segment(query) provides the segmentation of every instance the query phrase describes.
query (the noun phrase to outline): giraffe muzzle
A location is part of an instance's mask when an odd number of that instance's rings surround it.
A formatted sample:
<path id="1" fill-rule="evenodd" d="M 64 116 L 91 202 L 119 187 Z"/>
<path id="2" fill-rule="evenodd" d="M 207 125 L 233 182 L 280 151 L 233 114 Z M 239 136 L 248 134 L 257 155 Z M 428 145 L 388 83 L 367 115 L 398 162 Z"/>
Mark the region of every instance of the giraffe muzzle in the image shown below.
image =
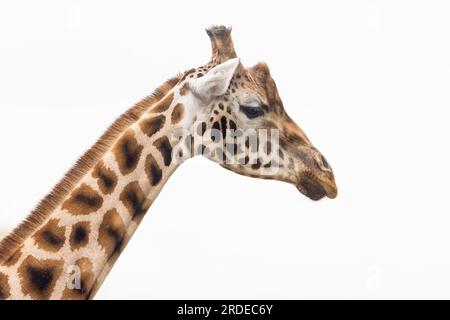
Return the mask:
<path id="1" fill-rule="evenodd" d="M 312 200 L 316 201 L 320 200 L 325 197 L 332 199 L 336 198 L 338 193 L 336 184 L 333 176 L 325 180 L 321 180 L 309 172 L 306 172 L 301 175 L 297 188 L 300 192 Z"/>
<path id="2" fill-rule="evenodd" d="M 335 187 L 328 188 L 322 185 L 318 182 L 312 178 L 304 175 L 301 179 L 299 184 L 297 185 L 297 189 L 306 196 L 312 200 L 317 201 L 325 197 L 332 199 L 336 198 L 337 194 L 337 188 Z"/>

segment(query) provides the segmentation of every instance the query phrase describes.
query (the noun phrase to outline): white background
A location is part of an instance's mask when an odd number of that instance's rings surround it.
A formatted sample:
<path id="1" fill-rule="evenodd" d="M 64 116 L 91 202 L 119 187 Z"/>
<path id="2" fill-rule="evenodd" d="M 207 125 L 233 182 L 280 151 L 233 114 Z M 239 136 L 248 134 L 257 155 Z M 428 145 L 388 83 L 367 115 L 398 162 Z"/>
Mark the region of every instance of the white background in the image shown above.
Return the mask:
<path id="1" fill-rule="evenodd" d="M 235 48 L 244 65 L 249 66 L 261 60 L 268 62 L 287 110 L 329 160 L 335 172 L 340 194 L 337 199 L 314 202 L 304 197 L 292 185 L 248 178 L 234 174 L 205 159 L 197 158 L 186 163 L 172 176 L 98 294 L 96 298 L 248 298 L 450 298 L 449 166 L 450 7 L 447 1 L 143 1 L 2 1 L 0 5 L 0 224 L 3 229 L 13 228 L 25 216 L 117 116 L 175 73 L 209 61 L 210 43 L 203 29 L 212 24 L 232 25 Z"/>

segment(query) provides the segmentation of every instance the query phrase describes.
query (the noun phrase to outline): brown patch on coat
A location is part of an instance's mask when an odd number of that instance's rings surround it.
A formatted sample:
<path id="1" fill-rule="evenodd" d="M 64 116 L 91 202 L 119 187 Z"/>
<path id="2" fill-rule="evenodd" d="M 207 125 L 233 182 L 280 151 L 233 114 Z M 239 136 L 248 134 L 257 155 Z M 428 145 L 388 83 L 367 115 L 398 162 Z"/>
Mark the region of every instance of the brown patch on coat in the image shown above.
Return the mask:
<path id="1" fill-rule="evenodd" d="M 149 112 L 152 113 L 161 113 L 167 111 L 171 104 L 173 100 L 174 96 L 173 92 L 172 92 L 166 96 L 151 108 Z"/>
<path id="2" fill-rule="evenodd" d="M 36 232 L 33 237 L 38 248 L 48 251 L 52 252 L 56 252 L 60 250 L 63 246 L 65 242 L 66 237 L 65 236 L 65 226 L 58 226 L 60 220 L 56 219 L 51 219 L 47 224 Z"/>
<path id="3" fill-rule="evenodd" d="M 112 209 L 105 214 L 99 229 L 98 243 L 105 251 L 108 257 L 110 257 L 115 254 L 120 253 L 122 246 L 123 242 L 123 238 L 125 234 L 125 226 L 119 214 L 116 209 Z"/>
<path id="4" fill-rule="evenodd" d="M 113 152 L 116 158 L 121 174 L 125 175 L 129 174 L 135 170 L 138 164 L 143 148 L 137 141 L 134 134 L 133 130 L 129 129 L 124 134 L 118 141 L 113 149 Z"/>
<path id="5" fill-rule="evenodd" d="M 172 125 L 176 124 L 182 120 L 184 113 L 184 105 L 180 103 L 178 103 L 174 108 L 172 112 L 171 119 L 171 121 Z"/>
<path id="6" fill-rule="evenodd" d="M 22 246 L 18 248 L 17 249 L 3 264 L 4 266 L 9 267 L 14 266 L 19 260 L 22 255 Z"/>
<path id="7" fill-rule="evenodd" d="M 44 223 L 52 212 L 60 206 L 62 202 L 80 182 L 81 178 L 84 177 L 112 146 L 125 129 L 140 119 L 143 114 L 150 108 L 169 93 L 183 77 L 183 73 L 178 75 L 168 80 L 159 87 L 149 96 L 139 102 L 129 109 L 114 122 L 97 141 L 77 162 L 51 191 L 38 205 L 24 221 L 11 233 L 6 237 L 0 241 L 0 263 L 8 260 L 11 256 L 34 231 Z"/>
<path id="8" fill-rule="evenodd" d="M 154 186 L 158 185 L 162 178 L 162 171 L 159 165 L 154 157 L 150 154 L 149 154 L 146 159 L 145 169 L 146 173 L 151 185 Z"/>
<path id="9" fill-rule="evenodd" d="M 179 92 L 181 96 L 186 96 L 188 94 L 190 87 L 188 82 L 185 82 L 182 87 L 181 87 Z"/>
<path id="10" fill-rule="evenodd" d="M 43 259 L 41 260 L 37 259 L 32 256 L 28 256 L 22 263 L 18 269 L 18 273 L 22 290 L 25 295 L 29 295 L 32 299 L 41 300 L 45 300 L 49 299 L 54 289 L 57 280 L 60 276 L 63 270 L 64 261 L 62 260 Z"/>
<path id="11" fill-rule="evenodd" d="M 92 176 L 97 179 L 97 183 L 99 188 L 102 192 L 104 194 L 111 194 L 114 190 L 117 185 L 118 181 L 117 175 L 112 170 L 108 168 L 102 160 L 100 160 L 96 167 L 95 167 L 93 171 Z"/>
<path id="12" fill-rule="evenodd" d="M 10 287 L 8 281 L 8 276 L 5 274 L 0 272 L 0 300 L 4 300 L 10 297 L 11 293 L 10 291 Z"/>
<path id="13" fill-rule="evenodd" d="M 91 290 L 94 284 L 94 280 L 93 265 L 91 261 L 87 258 L 81 258 L 75 262 L 74 266 L 78 268 L 80 277 L 79 282 L 75 278 L 72 284 L 73 288 L 68 288 L 67 285 L 63 293 L 61 299 L 64 300 L 84 300 L 89 299 L 91 294 Z"/>
<path id="14" fill-rule="evenodd" d="M 70 241 L 70 244 L 71 250 L 74 251 L 81 248 L 85 246 L 89 243 L 90 227 L 90 223 L 86 221 L 81 221 L 72 226 L 69 243 Z"/>
<path id="15" fill-rule="evenodd" d="M 163 157 L 165 166 L 169 166 L 171 164 L 172 160 L 172 147 L 167 136 L 164 136 L 154 141 L 153 144 L 159 151 Z"/>
<path id="16" fill-rule="evenodd" d="M 196 72 L 196 68 L 192 68 L 188 70 L 187 70 L 182 77 L 179 82 L 180 83 L 187 79 L 188 77 L 191 78 L 192 78 L 192 77 L 195 73 Z"/>
<path id="17" fill-rule="evenodd" d="M 160 131 L 164 126 L 165 125 L 166 117 L 162 114 L 151 118 L 145 119 L 139 122 L 139 125 L 143 133 L 150 137 L 151 137 L 156 133 Z"/>
<path id="18" fill-rule="evenodd" d="M 135 219 L 139 218 L 145 214 L 147 210 L 144 206 L 145 196 L 142 190 L 137 181 L 130 183 L 125 187 L 120 196 L 120 199 L 129 212 L 131 216 Z"/>
<path id="19" fill-rule="evenodd" d="M 94 212 L 100 209 L 103 203 L 103 198 L 94 190 L 90 186 L 83 184 L 73 191 L 70 198 L 63 203 L 62 208 L 75 215 L 86 215 Z"/>

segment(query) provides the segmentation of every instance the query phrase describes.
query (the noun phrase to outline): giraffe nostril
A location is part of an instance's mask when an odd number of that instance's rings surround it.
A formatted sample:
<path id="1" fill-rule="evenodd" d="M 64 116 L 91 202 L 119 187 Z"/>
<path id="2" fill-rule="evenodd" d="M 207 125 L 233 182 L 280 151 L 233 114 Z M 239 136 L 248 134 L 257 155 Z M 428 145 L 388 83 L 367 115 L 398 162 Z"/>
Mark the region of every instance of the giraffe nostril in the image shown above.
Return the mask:
<path id="1" fill-rule="evenodd" d="M 328 170 L 332 169 L 331 168 L 328 162 L 324 156 L 322 155 L 320 155 L 320 157 L 322 164 L 323 168 L 327 169 Z"/>

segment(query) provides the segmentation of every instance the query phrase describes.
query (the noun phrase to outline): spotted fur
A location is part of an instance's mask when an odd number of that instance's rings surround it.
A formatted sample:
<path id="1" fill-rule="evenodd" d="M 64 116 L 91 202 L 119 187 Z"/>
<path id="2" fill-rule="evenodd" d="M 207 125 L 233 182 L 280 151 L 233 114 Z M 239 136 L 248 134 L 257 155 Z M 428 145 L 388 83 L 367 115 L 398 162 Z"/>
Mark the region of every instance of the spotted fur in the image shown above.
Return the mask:
<path id="1" fill-rule="evenodd" d="M 56 252 L 60 250 L 64 244 L 65 240 L 65 227 L 59 225 L 59 219 L 51 219 L 48 223 L 34 234 L 33 237 L 38 247 L 42 249 L 47 251 Z"/>
<path id="2" fill-rule="evenodd" d="M 49 216 L 61 203 L 93 166 L 95 166 L 101 158 L 123 132 L 127 128 L 141 117 L 145 111 L 162 99 L 183 77 L 183 75 L 178 75 L 170 79 L 158 88 L 149 96 L 144 99 L 128 110 L 113 123 L 93 146 L 79 159 L 75 165 L 20 225 L 7 236 L 0 241 L 0 263 L 7 261 L 15 252 L 25 239 L 29 237 Z"/>
<path id="3" fill-rule="evenodd" d="M 93 189 L 89 185 L 83 184 L 72 192 L 70 198 L 65 201 L 62 205 L 62 209 L 66 210 L 74 215 L 87 215 L 96 211 L 101 208 L 103 203 L 103 199 L 98 192 Z"/>
<path id="4" fill-rule="evenodd" d="M 93 271 L 93 265 L 89 258 L 79 258 L 74 264 L 80 271 L 79 289 L 75 283 L 73 288 L 66 287 L 63 292 L 61 299 L 64 300 L 84 300 L 90 298 L 91 290 L 94 284 L 95 278 Z"/>
<path id="5" fill-rule="evenodd" d="M 125 187 L 120 196 L 120 199 L 125 207 L 126 207 L 129 213 L 133 219 L 139 218 L 141 215 L 145 214 L 147 210 L 144 206 L 145 200 L 145 196 L 138 182 L 136 181 L 130 183 Z"/>
<path id="6" fill-rule="evenodd" d="M 143 120 L 139 122 L 139 125 L 143 133 L 144 133 L 148 136 L 151 137 L 158 132 L 163 128 L 166 121 L 166 116 L 161 114 L 154 117 L 148 118 Z"/>
<path id="7" fill-rule="evenodd" d="M 92 173 L 93 177 L 97 179 L 97 183 L 99 188 L 102 192 L 104 194 L 112 194 L 116 187 L 118 182 L 118 178 L 114 171 L 113 171 L 106 166 L 103 160 L 100 160 L 98 164 L 96 166 Z"/>
<path id="8" fill-rule="evenodd" d="M 153 156 L 153 155 L 149 154 L 147 157 L 145 166 L 146 168 L 146 173 L 150 183 L 153 187 L 159 184 L 162 178 L 162 171 L 159 165 Z"/>
<path id="9" fill-rule="evenodd" d="M 164 136 L 154 141 L 156 142 L 152 143 L 159 151 L 163 157 L 165 166 L 169 166 L 171 164 L 172 160 L 172 147 L 167 136 Z"/>
<path id="10" fill-rule="evenodd" d="M 70 237 L 70 247 L 72 251 L 74 251 L 84 247 L 88 245 L 91 230 L 90 223 L 86 221 L 82 221 L 73 225 L 71 230 Z"/>
<path id="11" fill-rule="evenodd" d="M 184 115 L 184 106 L 182 103 L 178 103 L 174 108 L 172 112 L 171 119 L 171 124 L 174 125 L 180 122 Z"/>
<path id="12" fill-rule="evenodd" d="M 9 279 L 7 275 L 3 273 L 0 272 L 0 300 L 4 300 L 10 297 L 10 291 L 11 289 L 8 281 Z"/>
<path id="13" fill-rule="evenodd" d="M 37 259 L 29 255 L 22 263 L 18 270 L 19 273 L 22 291 L 34 299 L 49 299 L 55 286 L 57 280 L 61 274 L 63 269 L 63 260 L 43 259 Z"/>
<path id="14" fill-rule="evenodd" d="M 136 139 L 135 134 L 133 130 L 129 129 L 124 134 L 119 140 L 116 144 L 113 150 L 121 173 L 123 175 L 129 174 L 135 170 L 139 160 L 142 154 L 143 146 L 138 143 Z"/>
<path id="15" fill-rule="evenodd" d="M 284 151 L 273 152 L 274 147 L 263 140 L 257 142 L 269 154 L 283 155 L 290 170 L 298 170 L 298 162 L 294 161 L 293 154 L 303 158 L 303 164 L 322 168 L 331 179 L 332 173 L 327 161 L 314 150 L 306 136 L 285 113 L 274 82 L 265 64 L 259 64 L 247 70 L 240 65 L 223 96 L 214 98 L 210 106 L 202 106 L 203 110 L 212 110 L 203 115 L 198 106 L 192 106 L 194 92 L 190 84 L 197 78 L 206 77 L 211 68 L 236 56 L 231 38 L 231 28 L 214 27 L 207 30 L 211 40 L 213 55 L 209 64 L 188 71 L 164 84 L 155 94 L 134 107 L 116 122 L 43 201 L 27 220 L 9 236 L 0 243 L 0 298 L 65 299 L 92 299 L 164 184 L 179 164 L 174 162 L 173 151 L 181 144 L 193 143 L 193 136 L 177 140 L 170 134 L 181 128 L 191 129 L 201 136 L 209 136 L 208 129 L 217 129 L 220 134 L 211 136 L 212 143 L 194 145 L 198 152 L 216 161 L 229 161 L 236 154 L 241 161 L 236 165 L 221 164 L 226 168 L 252 177 L 269 178 L 264 172 L 272 166 L 273 162 L 261 157 L 250 157 L 248 143 L 239 143 L 236 136 L 230 136 L 228 131 L 249 127 L 237 107 L 239 96 L 244 90 L 249 90 L 259 97 L 266 115 L 265 119 L 255 123 L 262 128 L 279 128 L 283 134 L 281 143 Z M 318 172 L 315 168 L 307 172 L 303 171 L 301 188 L 312 198 L 321 196 L 323 191 L 317 186 Z M 71 279 L 66 267 L 76 267 L 80 272 L 80 287 L 70 289 L 67 282 Z M 177 150 L 176 155 L 184 158 L 184 150 Z M 309 149 L 293 150 L 299 146 Z M 198 120 L 199 124 L 195 129 L 193 124 Z M 286 177 L 275 177 L 281 181 Z"/>
<path id="16" fill-rule="evenodd" d="M 119 253 L 122 248 L 123 240 L 124 235 L 126 230 L 122 219 L 116 209 L 112 209 L 107 212 L 103 218 L 102 222 L 100 226 L 99 233 L 98 242 L 105 251 L 108 257 L 109 257 L 115 253 Z M 124 196 L 127 208 L 130 207 L 133 211 L 134 209 L 132 202 L 130 199 L 134 200 L 134 193 L 133 195 L 129 194 Z M 127 192 L 135 192 L 135 190 L 132 191 L 128 190 Z"/>

